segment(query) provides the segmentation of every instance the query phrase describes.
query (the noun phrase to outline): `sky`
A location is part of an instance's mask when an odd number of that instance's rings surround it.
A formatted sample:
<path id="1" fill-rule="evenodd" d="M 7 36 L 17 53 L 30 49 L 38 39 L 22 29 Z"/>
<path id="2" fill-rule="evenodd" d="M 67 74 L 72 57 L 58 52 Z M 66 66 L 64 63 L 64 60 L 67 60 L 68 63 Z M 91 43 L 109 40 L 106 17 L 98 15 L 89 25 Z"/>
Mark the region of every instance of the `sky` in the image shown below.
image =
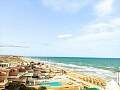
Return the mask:
<path id="1" fill-rule="evenodd" d="M 47 56 L 72 57 L 107 57 L 120 58 L 120 0 L 0 0 L 0 53 L 2 54 L 13 55 L 36 56 Z"/>

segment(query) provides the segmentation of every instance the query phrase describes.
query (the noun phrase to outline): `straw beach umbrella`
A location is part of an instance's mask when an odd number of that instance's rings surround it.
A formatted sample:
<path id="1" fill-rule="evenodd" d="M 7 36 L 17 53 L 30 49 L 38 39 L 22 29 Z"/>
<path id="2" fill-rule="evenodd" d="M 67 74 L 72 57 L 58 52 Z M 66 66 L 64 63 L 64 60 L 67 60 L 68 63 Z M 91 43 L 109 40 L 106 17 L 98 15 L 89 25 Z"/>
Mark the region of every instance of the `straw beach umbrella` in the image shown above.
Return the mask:
<path id="1" fill-rule="evenodd" d="M 88 82 L 91 83 L 92 83 L 92 81 L 91 77 L 88 77 Z"/>
<path id="2" fill-rule="evenodd" d="M 94 79 L 94 84 L 97 85 L 98 80 L 95 78 Z"/>
<path id="3" fill-rule="evenodd" d="M 94 84 L 93 83 L 93 79 L 94 78 L 90 77 L 90 83 Z"/>

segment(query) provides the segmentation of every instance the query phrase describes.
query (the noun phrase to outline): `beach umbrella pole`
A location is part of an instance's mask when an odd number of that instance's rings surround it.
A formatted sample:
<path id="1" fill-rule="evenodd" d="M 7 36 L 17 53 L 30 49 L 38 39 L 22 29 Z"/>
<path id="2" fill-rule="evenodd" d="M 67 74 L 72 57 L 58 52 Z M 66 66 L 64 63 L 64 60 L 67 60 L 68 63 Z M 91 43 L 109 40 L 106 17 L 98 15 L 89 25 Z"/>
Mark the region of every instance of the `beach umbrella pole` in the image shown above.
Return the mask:
<path id="1" fill-rule="evenodd" d="M 117 72 L 117 82 L 119 86 L 120 84 L 120 72 Z"/>

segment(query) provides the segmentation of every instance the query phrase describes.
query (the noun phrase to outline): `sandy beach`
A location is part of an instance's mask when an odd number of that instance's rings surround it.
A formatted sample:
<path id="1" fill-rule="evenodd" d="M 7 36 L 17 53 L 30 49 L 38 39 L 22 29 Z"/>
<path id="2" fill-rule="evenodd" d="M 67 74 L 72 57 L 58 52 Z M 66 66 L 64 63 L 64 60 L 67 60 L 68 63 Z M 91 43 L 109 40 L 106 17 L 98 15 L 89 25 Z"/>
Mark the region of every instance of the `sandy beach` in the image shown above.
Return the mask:
<path id="1" fill-rule="evenodd" d="M 104 88 L 105 88 L 106 83 L 107 81 L 103 79 L 98 77 L 90 76 L 83 74 L 75 72 L 68 70 L 64 71 L 67 72 L 64 74 L 68 75 L 69 78 L 72 79 L 78 83 L 82 83 L 89 87 L 96 87 L 101 88 L 101 90 Z M 55 68 L 55 66 L 51 66 L 52 69 L 55 70 L 60 69 L 56 66 Z"/>
<path id="2" fill-rule="evenodd" d="M 87 87 L 95 87 L 101 89 L 99 90 L 104 90 L 106 83 L 106 81 L 98 77 L 94 77 L 83 74 L 78 73 L 68 70 L 64 70 L 64 67 L 63 69 L 59 68 L 56 66 L 51 65 L 50 67 L 51 71 L 54 71 L 52 72 L 62 70 L 62 73 L 60 73 L 60 75 L 64 75 L 63 74 L 67 76 L 66 77 L 72 82 L 76 84 L 74 85 L 78 85 L 82 88 Z M 19 65 L 20 63 L 24 64 L 24 65 L 32 62 L 36 63 L 38 63 L 38 61 L 35 62 L 35 60 L 32 60 L 29 58 L 18 56 L 0 56 L 0 60 L 1 64 L 2 62 L 6 63 L 10 63 L 10 66 L 13 67 Z M 63 82 L 63 86 L 66 85 L 68 85 L 64 83 L 66 82 Z M 48 66 L 47 64 L 46 66 Z"/>
<path id="3" fill-rule="evenodd" d="M 105 88 L 105 85 L 106 85 L 106 80 L 103 80 L 102 78 L 99 77 L 89 76 L 84 74 L 78 73 L 77 72 L 74 72 L 69 70 L 65 70 L 65 74 L 70 78 L 74 79 L 77 83 L 81 83 L 89 87 L 97 87 L 100 88 L 101 90 Z M 58 67 L 53 65 L 51 65 L 50 69 L 51 68 L 51 70 L 57 71 L 56 70 L 60 70 L 61 68 Z M 24 57 L 24 58 L 22 58 L 24 61 L 29 61 L 29 62 L 32 61 L 30 58 L 26 58 Z M 36 61 L 38 63 L 38 61 Z M 35 60 L 34 61 L 35 62 Z M 63 69 L 64 70 L 64 68 Z M 39 61 L 40 62 L 40 61 Z"/>

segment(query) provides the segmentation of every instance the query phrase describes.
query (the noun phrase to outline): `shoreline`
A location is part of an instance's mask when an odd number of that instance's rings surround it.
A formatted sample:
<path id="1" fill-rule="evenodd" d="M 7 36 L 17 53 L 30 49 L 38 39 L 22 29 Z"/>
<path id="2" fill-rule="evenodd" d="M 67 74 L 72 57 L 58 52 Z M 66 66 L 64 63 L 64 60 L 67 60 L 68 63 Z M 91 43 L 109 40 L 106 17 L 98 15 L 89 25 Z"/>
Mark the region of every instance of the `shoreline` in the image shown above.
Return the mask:
<path id="1" fill-rule="evenodd" d="M 82 82 L 90 86 L 95 87 L 100 87 L 98 88 L 102 87 L 100 88 L 106 88 L 104 86 L 106 85 L 107 81 L 99 77 L 91 76 L 84 74 L 76 72 L 69 70 L 66 70 L 65 69 L 66 75 L 70 76 L 68 77 L 77 78 L 75 79 L 79 81 L 80 80 Z M 21 58 L 24 59 L 26 62 L 28 59 L 29 62 L 32 61 L 36 63 L 41 62 L 40 60 L 32 60 L 34 59 L 23 57 L 25 58 Z M 62 68 L 59 67 L 55 65 L 51 65 L 50 68 L 53 69 L 57 69 L 57 70 Z M 63 67 L 62 67 L 63 70 L 65 68 Z M 45 62 L 45 64 L 46 64 L 46 63 Z M 97 85 L 96 86 L 96 84 L 97 84 Z M 101 84 L 101 85 L 100 86 L 100 84 Z M 79 79 L 79 80 L 78 80 L 78 79 Z"/>
<path id="2" fill-rule="evenodd" d="M 53 71 L 53 72 L 59 70 L 63 70 L 65 75 L 66 75 L 67 79 L 68 78 L 79 85 L 82 84 L 83 86 L 86 85 L 88 87 L 96 87 L 100 89 L 100 90 L 104 90 L 106 83 L 106 81 L 98 77 L 93 77 L 83 74 L 75 72 L 69 70 L 65 70 L 64 67 L 60 68 L 59 67 L 54 65 L 50 65 L 49 69 Z M 21 65 L 18 63 L 23 63 L 21 64 L 25 63 L 27 66 L 27 64 L 32 62 L 35 63 L 40 63 L 38 62 L 42 63 L 41 62 L 40 60 L 34 60 L 30 58 L 25 57 L 13 56 L 15 57 L 11 56 L 10 55 L 11 59 L 7 56 L 4 57 L 7 59 L 2 58 L 5 60 L 10 62 L 8 63 L 10 63 L 12 67 L 19 65 Z M 44 63 L 45 66 L 49 66 L 48 64 Z M 57 76 L 59 76 L 58 74 Z"/>
<path id="3" fill-rule="evenodd" d="M 91 73 L 89 73 L 89 71 L 83 71 L 84 69 L 81 70 L 81 71 L 77 71 L 76 69 L 83 68 L 82 66 L 77 68 L 76 65 L 74 69 L 74 66 L 72 68 L 69 68 L 69 66 L 67 67 L 68 66 L 64 67 L 64 65 L 60 65 L 55 63 L 55 62 L 45 61 L 43 60 L 41 61 L 40 59 L 32 59 L 32 58 L 29 58 L 31 60 L 35 61 L 35 62 L 41 62 L 46 64 L 49 64 L 57 68 L 63 69 L 67 71 L 71 71 L 71 72 L 74 72 L 79 74 L 82 74 L 87 76 L 91 76 L 91 77 L 98 77 L 98 78 L 101 78 L 109 82 L 110 80 L 108 80 L 107 78 L 101 76 L 101 77 L 96 74 L 96 75 Z M 102 71 L 109 71 L 109 70 L 99 69 L 99 68 L 97 68 L 98 70 L 102 70 Z M 85 68 L 90 68 L 86 66 Z M 88 72 L 88 73 L 84 73 L 84 72 Z M 96 68 L 93 68 L 96 69 Z M 110 71 L 111 72 L 111 71 Z"/>
<path id="4" fill-rule="evenodd" d="M 50 60 L 50 64 L 51 64 L 58 67 L 63 68 L 66 70 L 70 70 L 77 73 L 84 74 L 90 76 L 98 77 L 103 79 L 107 81 L 108 82 L 112 81 L 110 80 L 115 80 L 115 82 L 117 77 L 116 76 L 116 71 L 114 71 L 112 70 L 113 67 L 115 68 L 117 67 L 114 67 L 116 65 L 112 66 L 110 66 L 108 60 L 106 60 L 108 63 L 108 65 L 104 66 L 104 62 L 103 63 L 100 62 L 101 63 L 100 67 L 99 64 L 95 63 L 92 65 L 94 66 L 90 65 L 89 65 L 88 61 L 87 64 L 85 61 L 86 65 L 84 65 L 84 62 L 83 62 L 81 58 L 80 57 L 80 62 L 83 63 L 83 64 L 77 64 L 75 60 L 75 63 L 72 63 L 71 59 L 70 61 L 71 62 L 67 64 L 67 61 L 65 57 L 65 61 L 60 61 L 58 60 L 62 59 L 61 60 L 63 59 L 64 60 L 64 58 L 57 59 L 56 60 L 56 56 L 54 60 L 54 57 L 52 61 L 52 58 L 45 57 L 41 58 L 42 57 L 38 58 L 40 57 L 35 58 L 37 57 L 33 58 L 30 59 L 34 59 L 34 61 L 39 61 L 39 60 L 45 63 L 49 63 Z M 100 61 L 104 61 L 105 60 L 98 60 Z M 90 60 L 92 61 L 94 62 L 94 60 Z M 102 68 L 102 63 L 103 65 L 103 66 Z M 69 59 L 68 57 L 67 59 Z M 98 64 L 98 68 L 97 66 Z M 109 69 L 110 67 L 111 69 Z M 113 63 L 114 65 L 114 62 Z"/>
<path id="5" fill-rule="evenodd" d="M 101 77 L 98 77 L 93 75 L 82 74 L 84 73 L 77 72 L 72 70 L 68 70 L 68 68 L 60 67 L 56 65 L 51 65 L 53 67 L 57 69 L 65 69 L 66 71 L 68 71 L 68 72 L 73 72 L 73 73 L 80 74 L 80 75 L 89 76 L 89 77 L 96 77 L 96 78 L 101 78 L 102 79 Z M 32 59 L 31 58 L 27 58 L 27 57 L 21 58 L 22 59 L 26 61 L 31 62 L 33 61 L 37 63 L 39 62 L 41 62 L 40 60 Z M 48 64 L 48 62 L 47 63 L 43 61 L 42 61 L 42 63 Z M 50 63 L 51 64 L 51 63 Z M 103 79 L 104 80 L 104 79 Z M 106 81 L 106 80 L 105 81 Z"/>

